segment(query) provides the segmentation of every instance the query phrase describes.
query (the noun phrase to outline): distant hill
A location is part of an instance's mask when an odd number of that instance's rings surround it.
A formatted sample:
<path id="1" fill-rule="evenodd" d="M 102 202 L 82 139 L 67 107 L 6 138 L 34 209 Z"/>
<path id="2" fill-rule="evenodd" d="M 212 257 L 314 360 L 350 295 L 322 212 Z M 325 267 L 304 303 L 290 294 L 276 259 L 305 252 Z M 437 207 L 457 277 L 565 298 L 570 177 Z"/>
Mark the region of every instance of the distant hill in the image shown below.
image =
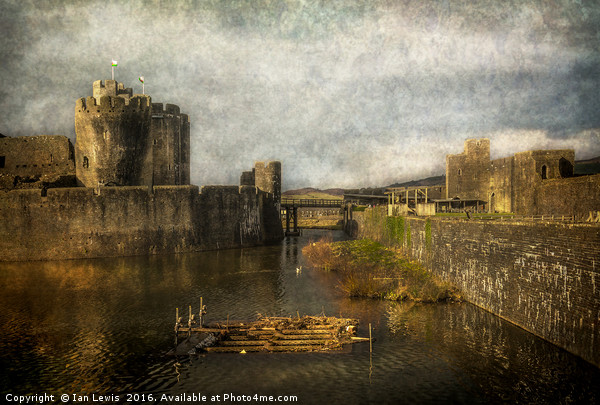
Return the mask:
<path id="1" fill-rule="evenodd" d="M 430 177 L 423 179 L 418 180 L 414 180 L 402 183 L 395 183 L 386 187 L 405 187 L 422 186 L 426 186 L 445 185 L 446 181 L 446 175 L 442 175 L 440 176 L 436 176 Z"/>
<path id="2" fill-rule="evenodd" d="M 285 191 L 281 195 L 299 195 L 315 193 L 322 193 L 332 195 L 342 196 L 344 193 L 344 189 L 340 188 L 333 188 L 322 190 L 310 187 L 306 188 Z"/>
<path id="3" fill-rule="evenodd" d="M 334 188 L 322 190 L 314 188 L 308 188 L 304 188 L 292 190 L 288 190 L 282 193 L 282 197 L 293 198 L 318 199 L 343 199 L 344 189 L 338 188 Z"/>
<path id="4" fill-rule="evenodd" d="M 386 187 L 378 187 L 354 189 L 331 188 L 323 190 L 310 187 L 285 191 L 282 194 L 283 197 L 294 198 L 316 198 L 320 199 L 337 198 L 342 198 L 344 194 L 383 195 L 386 188 L 391 187 L 429 186 L 441 185 L 445 185 L 445 176 L 436 176 L 418 180 L 414 180 L 402 183 L 395 183 Z"/>
<path id="5" fill-rule="evenodd" d="M 600 156 L 591 159 L 575 161 L 574 166 L 574 175 L 584 175 L 595 174 L 600 173 Z"/>

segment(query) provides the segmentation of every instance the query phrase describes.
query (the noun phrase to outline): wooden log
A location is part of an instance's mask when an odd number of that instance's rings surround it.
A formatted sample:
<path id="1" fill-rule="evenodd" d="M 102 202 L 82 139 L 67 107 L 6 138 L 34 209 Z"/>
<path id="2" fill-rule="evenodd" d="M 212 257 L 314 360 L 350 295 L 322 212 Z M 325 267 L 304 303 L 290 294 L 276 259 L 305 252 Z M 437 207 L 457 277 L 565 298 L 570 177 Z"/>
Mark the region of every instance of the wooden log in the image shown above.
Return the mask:
<path id="1" fill-rule="evenodd" d="M 283 334 L 331 334 L 333 330 L 329 329 L 284 329 L 280 331 Z"/>
<path id="2" fill-rule="evenodd" d="M 218 328 L 208 328 L 196 327 L 192 327 L 191 330 L 194 333 L 209 332 L 218 333 L 222 333 L 226 332 L 226 330 Z M 179 332 L 182 333 L 187 333 L 189 328 L 185 326 L 181 326 L 180 328 L 179 326 Z"/>
<path id="3" fill-rule="evenodd" d="M 314 339 L 310 340 L 274 340 L 269 343 L 278 346 L 307 346 L 320 345 L 324 345 L 331 342 L 334 342 L 334 340 L 322 339 Z"/>
<path id="4" fill-rule="evenodd" d="M 284 340 L 301 340 L 322 339 L 330 339 L 334 338 L 334 334 L 276 334 L 275 333 L 274 338 Z"/>
<path id="5" fill-rule="evenodd" d="M 240 340 L 233 340 L 231 341 L 225 340 L 220 342 L 219 342 L 217 346 L 219 347 L 224 346 L 222 347 L 229 346 L 256 346 L 263 345 L 263 346 L 269 342 L 268 340 L 250 340 L 246 341 Z"/>
<path id="6" fill-rule="evenodd" d="M 238 335 L 230 334 L 226 337 L 230 340 L 235 341 L 246 341 L 250 340 L 254 341 L 257 339 L 252 339 L 254 338 L 246 335 Z"/>
<path id="7" fill-rule="evenodd" d="M 371 339 L 370 338 L 362 337 L 357 337 L 353 336 L 349 338 L 353 341 L 359 342 L 362 341 L 371 341 Z"/>
<path id="8" fill-rule="evenodd" d="M 234 352 L 239 354 L 241 351 L 250 352 L 258 352 L 267 350 L 264 345 L 259 346 L 219 346 L 209 347 L 205 349 L 207 352 L 230 353 Z"/>
<path id="9" fill-rule="evenodd" d="M 321 346 L 316 346 L 306 345 L 304 346 L 276 346 L 268 347 L 267 350 L 274 352 L 288 352 L 309 351 L 319 351 L 323 350 Z"/>

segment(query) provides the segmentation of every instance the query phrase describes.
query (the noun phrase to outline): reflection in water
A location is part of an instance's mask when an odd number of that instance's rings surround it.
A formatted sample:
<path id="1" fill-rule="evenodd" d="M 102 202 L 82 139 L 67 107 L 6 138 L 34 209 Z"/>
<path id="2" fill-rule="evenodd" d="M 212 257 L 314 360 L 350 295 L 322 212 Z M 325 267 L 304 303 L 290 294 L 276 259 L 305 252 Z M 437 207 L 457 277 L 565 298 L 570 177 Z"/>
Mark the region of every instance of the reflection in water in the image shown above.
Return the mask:
<path id="1" fill-rule="evenodd" d="M 413 339 L 418 339 L 430 346 L 440 358 L 457 369 L 466 371 L 488 397 L 511 402 L 552 402 L 559 398 L 567 402 L 574 401 L 586 402 L 599 397 L 600 390 L 594 385 L 576 386 L 572 384 L 573 375 L 580 373 L 582 369 L 591 372 L 593 376 L 599 375 L 598 370 L 592 366 L 547 342 L 536 338 L 519 328 L 499 318 L 468 303 L 445 305 L 428 305 L 409 303 L 403 303 L 390 306 L 388 313 L 388 326 L 393 335 Z M 570 382 L 565 381 L 565 376 L 569 376 Z"/>
<path id="2" fill-rule="evenodd" d="M 0 392 L 4 393 L 89 393 L 120 394 L 136 392 L 180 394 L 184 392 L 299 395 L 300 403 L 349 403 L 446 402 L 465 403 L 514 401 L 527 402 L 585 402 L 600 398 L 594 382 L 600 380 L 600 370 L 470 304 L 446 305 L 417 305 L 344 298 L 338 288 L 336 274 L 312 270 L 303 259 L 301 249 L 311 238 L 317 239 L 323 231 L 307 231 L 303 237 L 286 239 L 279 245 L 248 249 L 163 256 L 0 264 L 0 336 Z M 176 306 L 186 317 L 188 304 L 197 312 L 201 296 L 208 307 L 208 319 L 247 319 L 262 315 L 325 314 L 359 318 L 362 336 L 368 335 L 368 326 L 371 322 L 376 340 L 371 357 L 368 344 L 358 344 L 340 353 L 234 355 L 230 354 L 174 359 L 164 355 L 173 345 L 173 326 Z"/>

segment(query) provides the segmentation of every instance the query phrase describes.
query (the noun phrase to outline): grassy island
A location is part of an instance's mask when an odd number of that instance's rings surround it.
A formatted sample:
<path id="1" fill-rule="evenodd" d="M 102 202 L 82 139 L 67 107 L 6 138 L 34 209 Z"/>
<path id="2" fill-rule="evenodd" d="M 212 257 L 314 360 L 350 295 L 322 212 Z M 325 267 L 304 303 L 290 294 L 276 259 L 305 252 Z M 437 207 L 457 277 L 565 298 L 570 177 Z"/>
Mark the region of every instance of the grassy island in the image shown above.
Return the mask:
<path id="1" fill-rule="evenodd" d="M 417 262 L 410 260 L 403 255 L 401 251 L 388 248 L 377 242 L 367 239 L 338 242 L 323 239 L 317 242 L 312 242 L 303 248 L 303 253 L 314 267 L 339 273 L 341 277 L 340 286 L 349 296 L 358 297 L 367 297 L 402 301 L 411 300 L 423 302 L 454 301 L 460 301 L 461 297 L 457 289 L 449 284 L 438 280 Z"/>

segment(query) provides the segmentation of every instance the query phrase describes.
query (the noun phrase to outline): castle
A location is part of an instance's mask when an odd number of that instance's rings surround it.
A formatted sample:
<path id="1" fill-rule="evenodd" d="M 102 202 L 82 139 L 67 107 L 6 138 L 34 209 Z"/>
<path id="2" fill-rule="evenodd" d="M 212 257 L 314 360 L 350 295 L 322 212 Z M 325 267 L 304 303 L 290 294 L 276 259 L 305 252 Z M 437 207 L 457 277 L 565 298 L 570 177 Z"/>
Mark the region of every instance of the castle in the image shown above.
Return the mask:
<path id="1" fill-rule="evenodd" d="M 252 246 L 282 239 L 283 234 L 279 217 L 279 204 L 281 193 L 281 162 L 257 162 L 253 171 L 242 174 L 241 186 L 205 186 L 200 189 L 190 184 L 190 124 L 188 115 L 181 113 L 178 105 L 153 103 L 150 96 L 133 94 L 132 90 L 113 80 L 93 82 L 93 96 L 77 100 L 75 107 L 75 146 L 66 136 L 46 135 L 15 138 L 0 136 L 0 260 L 35 260 L 165 253 Z"/>
<path id="2" fill-rule="evenodd" d="M 600 210 L 600 175 L 574 176 L 575 153 L 572 149 L 558 150 L 537 150 L 521 152 L 509 157 L 490 160 L 490 140 L 486 138 L 465 140 L 463 153 L 446 156 L 446 199 L 451 200 L 463 200 L 471 203 L 478 202 L 481 209 L 490 212 L 510 212 L 523 215 L 541 215 L 572 216 L 576 219 L 585 220 L 590 213 Z"/>
<path id="3" fill-rule="evenodd" d="M 509 157 L 491 160 L 490 155 L 490 140 L 486 138 L 465 140 L 463 153 L 446 155 L 446 183 L 432 186 L 394 187 L 387 189 L 388 199 L 388 215 L 407 215 L 411 213 L 421 216 L 433 215 L 437 212 L 460 212 L 513 213 L 519 215 L 539 215 L 571 218 L 578 221 L 600 221 L 600 174 L 584 175 L 574 175 L 574 151 L 570 149 L 558 150 L 536 150 L 521 152 Z"/>

